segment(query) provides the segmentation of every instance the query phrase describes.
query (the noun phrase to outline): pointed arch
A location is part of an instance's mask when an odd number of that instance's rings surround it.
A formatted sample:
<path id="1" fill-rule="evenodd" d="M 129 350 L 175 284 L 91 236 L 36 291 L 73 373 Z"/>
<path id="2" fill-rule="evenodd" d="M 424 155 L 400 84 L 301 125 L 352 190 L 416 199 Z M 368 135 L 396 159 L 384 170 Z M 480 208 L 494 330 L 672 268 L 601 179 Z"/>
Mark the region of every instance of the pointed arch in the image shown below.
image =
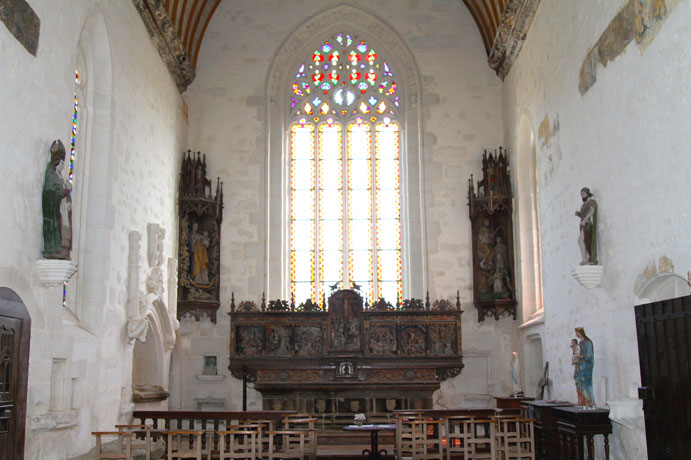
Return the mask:
<path id="1" fill-rule="evenodd" d="M 536 144 L 534 132 L 531 126 L 529 114 L 523 113 L 519 120 L 516 160 L 517 164 L 516 183 L 517 190 L 516 209 L 516 241 L 520 256 L 520 290 L 519 297 L 522 310 L 522 321 L 526 322 L 534 315 L 543 312 L 540 239 L 537 176 Z"/>
<path id="2" fill-rule="evenodd" d="M 72 258 L 78 262 L 78 272 L 68 285 L 68 304 L 76 318 L 77 324 L 87 330 L 95 331 L 101 321 L 102 307 L 107 297 L 107 277 L 112 228 L 109 222 L 112 206 L 112 182 L 109 178 L 111 143 L 112 64 L 110 39 L 102 12 L 97 9 L 90 14 L 85 21 L 78 43 L 76 64 L 82 81 L 77 83 L 76 93 L 79 98 L 79 130 L 75 144 L 75 165 L 73 189 L 73 247 Z"/>
<path id="3" fill-rule="evenodd" d="M 364 38 L 384 54 L 398 73 L 400 95 L 405 109 L 401 111 L 401 213 L 403 265 L 402 270 L 404 298 L 414 294 L 419 295 L 427 289 L 425 216 L 421 129 L 422 125 L 421 82 L 419 70 L 413 54 L 404 41 L 392 27 L 370 12 L 347 5 L 338 5 L 315 14 L 297 27 L 276 50 L 267 78 L 266 101 L 267 152 L 266 159 L 266 198 L 267 205 L 265 245 L 265 270 L 267 295 L 277 297 L 288 297 L 288 245 L 289 231 L 287 221 L 288 204 L 287 200 L 288 174 L 287 162 L 289 101 L 286 97 L 291 88 L 294 71 L 310 50 L 338 32 L 347 31 Z"/>

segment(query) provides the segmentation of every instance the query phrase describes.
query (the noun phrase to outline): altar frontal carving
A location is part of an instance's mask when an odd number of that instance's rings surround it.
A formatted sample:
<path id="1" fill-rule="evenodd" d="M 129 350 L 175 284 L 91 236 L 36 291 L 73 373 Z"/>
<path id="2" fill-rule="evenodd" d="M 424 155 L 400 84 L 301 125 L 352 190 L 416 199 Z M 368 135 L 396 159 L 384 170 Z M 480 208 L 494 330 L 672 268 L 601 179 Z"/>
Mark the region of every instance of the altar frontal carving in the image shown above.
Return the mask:
<path id="1" fill-rule="evenodd" d="M 361 296 L 355 290 L 340 290 L 329 296 L 327 308 L 296 309 L 293 305 L 283 301 L 263 302 L 259 308 L 252 302 L 231 302 L 230 363 L 229 368 L 235 377 L 255 381 L 254 388 L 262 393 L 267 408 L 279 399 L 282 406 L 314 412 L 328 400 L 354 398 L 384 406 L 386 400 L 409 398 L 431 406 L 431 396 L 442 381 L 458 375 L 463 368 L 460 301 L 457 296 L 455 305 L 447 300 L 433 302 L 414 299 L 403 301 L 398 305 L 364 304 Z M 326 411 L 339 409 L 339 404 L 326 405 Z"/>

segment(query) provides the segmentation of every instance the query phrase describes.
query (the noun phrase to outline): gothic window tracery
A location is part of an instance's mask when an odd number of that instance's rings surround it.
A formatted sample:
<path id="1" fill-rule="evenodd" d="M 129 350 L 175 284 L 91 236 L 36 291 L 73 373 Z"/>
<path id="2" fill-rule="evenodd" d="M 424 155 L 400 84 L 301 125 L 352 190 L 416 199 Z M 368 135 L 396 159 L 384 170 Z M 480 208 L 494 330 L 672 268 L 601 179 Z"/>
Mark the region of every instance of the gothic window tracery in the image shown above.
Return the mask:
<path id="1" fill-rule="evenodd" d="M 333 287 L 358 287 L 363 297 L 375 301 L 382 297 L 394 303 L 402 295 L 401 247 L 401 122 L 401 101 L 394 73 L 389 65 L 367 42 L 345 33 L 339 33 L 316 49 L 299 65 L 290 92 L 289 156 L 290 160 L 290 293 L 297 304 L 312 299 L 320 303 Z"/>

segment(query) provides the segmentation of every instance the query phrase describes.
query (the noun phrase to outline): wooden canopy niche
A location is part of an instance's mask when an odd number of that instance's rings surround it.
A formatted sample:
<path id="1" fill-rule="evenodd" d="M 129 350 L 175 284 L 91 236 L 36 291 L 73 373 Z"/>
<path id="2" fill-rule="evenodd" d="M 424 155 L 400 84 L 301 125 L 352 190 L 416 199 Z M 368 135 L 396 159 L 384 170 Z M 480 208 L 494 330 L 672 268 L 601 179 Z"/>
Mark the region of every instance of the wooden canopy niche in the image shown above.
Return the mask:
<path id="1" fill-rule="evenodd" d="M 195 153 L 188 150 L 182 161 L 179 189 L 179 266 L 177 315 L 179 319 L 190 313 L 197 321 L 205 314 L 212 322 L 216 323 L 216 311 L 220 305 L 219 296 L 220 274 L 220 235 L 223 207 L 223 197 L 222 184 L 218 178 L 215 194 L 212 194 L 212 182 L 207 177 L 206 157 L 199 152 Z"/>
<path id="2" fill-rule="evenodd" d="M 352 422 L 353 413 L 364 412 L 372 419 L 396 409 L 427 408 L 432 407 L 432 393 L 439 388 L 440 382 L 459 374 L 463 368 L 460 300 L 455 305 L 443 299 L 430 304 L 429 300 L 411 299 L 394 306 L 383 301 L 365 306 L 359 292 L 341 289 L 330 296 L 327 310 L 310 302 L 296 307 L 285 301 L 273 301 L 258 308 L 251 302 L 241 302 L 237 308 L 231 303 L 230 360 L 229 368 L 234 376 L 256 382 L 254 388 L 262 393 L 264 410 L 293 410 L 318 414 L 329 424 L 343 424 Z"/>
<path id="3" fill-rule="evenodd" d="M 477 182 L 477 189 L 473 181 L 473 176 L 469 179 L 468 202 L 472 230 L 474 303 L 478 313 L 478 321 L 483 321 L 486 316 L 492 316 L 497 320 L 503 315 L 509 315 L 516 319 L 515 281 L 512 212 L 512 190 L 510 178 L 508 152 L 500 147 L 498 153 L 485 151 L 482 157 L 482 165 L 483 179 Z"/>

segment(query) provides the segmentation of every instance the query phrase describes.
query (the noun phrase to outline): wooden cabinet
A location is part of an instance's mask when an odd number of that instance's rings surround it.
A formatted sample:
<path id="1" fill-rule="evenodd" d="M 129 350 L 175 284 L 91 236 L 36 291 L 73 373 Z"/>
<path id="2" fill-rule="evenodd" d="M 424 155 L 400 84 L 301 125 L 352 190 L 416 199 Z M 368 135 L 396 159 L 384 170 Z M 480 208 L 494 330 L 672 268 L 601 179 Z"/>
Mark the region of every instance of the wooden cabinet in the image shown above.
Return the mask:
<path id="1" fill-rule="evenodd" d="M 522 405 L 535 399 L 531 397 L 495 397 L 497 409 L 521 409 Z"/>
<path id="2" fill-rule="evenodd" d="M 573 405 L 565 401 L 551 401 L 539 400 L 527 402 L 529 418 L 534 419 L 535 448 L 536 460 L 550 460 L 559 458 L 559 438 L 556 421 L 553 411 L 554 407 L 569 407 Z"/>
<path id="3" fill-rule="evenodd" d="M 553 412 L 556 420 L 560 443 L 560 458 L 564 460 L 583 460 L 587 451 L 587 459 L 594 459 L 594 435 L 604 435 L 604 441 L 605 459 L 609 460 L 609 444 L 608 435 L 612 433 L 612 426 L 609 417 L 609 410 L 602 408 L 583 408 L 573 406 L 569 407 L 554 407 Z"/>

